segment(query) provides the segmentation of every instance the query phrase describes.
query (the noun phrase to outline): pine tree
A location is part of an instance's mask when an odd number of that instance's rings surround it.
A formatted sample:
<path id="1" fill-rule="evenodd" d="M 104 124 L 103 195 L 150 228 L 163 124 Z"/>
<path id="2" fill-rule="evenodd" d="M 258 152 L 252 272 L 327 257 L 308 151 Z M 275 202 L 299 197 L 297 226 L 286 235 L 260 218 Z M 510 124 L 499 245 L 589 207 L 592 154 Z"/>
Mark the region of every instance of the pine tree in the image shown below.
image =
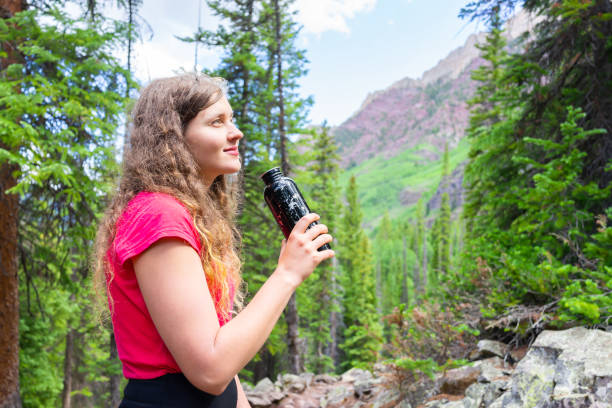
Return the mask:
<path id="1" fill-rule="evenodd" d="M 350 180 L 346 192 L 346 205 L 341 222 L 341 233 L 339 237 L 338 256 L 342 271 L 342 276 L 341 280 L 344 291 L 342 302 L 344 317 L 344 340 L 340 348 L 344 351 L 343 368 L 356 367 L 363 367 L 376 361 L 382 342 L 382 329 L 376 309 L 376 285 L 371 251 L 369 241 L 361 226 L 362 216 L 360 205 L 357 196 L 357 187 L 354 175 Z"/>
<path id="2" fill-rule="evenodd" d="M 441 204 L 439 218 L 439 242 L 438 247 L 439 255 L 439 277 L 444 276 L 448 277 L 450 270 L 450 250 L 451 228 L 451 214 L 450 199 L 448 191 L 449 189 L 449 181 L 450 177 L 448 143 L 445 143 L 443 162 L 443 169 L 441 185 L 442 189 Z"/>
<path id="3" fill-rule="evenodd" d="M 17 407 L 21 406 L 19 387 L 19 298 L 18 251 L 18 228 L 19 216 L 18 195 L 8 192 L 18 184 L 14 173 L 20 169 L 18 164 L 2 158 L 0 162 L 0 226 L 2 243 L 0 253 L 0 265 L 2 272 L 2 277 L 0 281 L 0 296 L 3 300 L 0 306 L 0 313 L 3 317 L 3 328 L 0 332 L 0 358 L 3 374 L 0 380 L 0 402 L 8 407 Z M 15 51 L 20 37 L 8 38 L 5 34 L 2 44 L 3 50 L 9 44 L 9 52 L 5 52 L 0 62 L 4 80 L 17 76 L 18 72 L 8 75 L 7 68 L 13 64 L 21 62 L 21 56 Z M 11 142 L 3 130 L 0 140 L 0 152 L 10 155 L 17 153 L 20 147 L 19 140 L 14 138 Z M 3 19 L 10 18 L 22 10 L 22 2 L 3 1 L 0 5 Z M 19 92 L 19 87 L 15 86 L 14 92 Z M 6 107 L 6 102 L 2 102 L 2 108 Z"/>
<path id="4" fill-rule="evenodd" d="M 422 293 L 424 288 L 423 283 L 427 281 L 426 254 L 426 245 L 424 211 L 424 207 L 423 198 L 420 198 L 417 203 L 416 213 L 417 221 L 415 235 L 416 235 L 415 244 L 415 252 L 417 255 L 418 263 L 415 269 L 415 274 L 413 279 L 415 288 L 415 293 Z"/>
<path id="5" fill-rule="evenodd" d="M 319 265 L 312 274 L 298 290 L 298 302 L 300 306 L 301 335 L 308 339 L 308 350 L 305 357 L 306 368 L 310 371 L 318 373 L 335 371 L 335 363 L 337 359 L 339 306 L 338 269 L 337 263 L 331 261 Z M 310 180 L 306 185 L 310 193 L 308 200 L 311 204 L 311 210 L 320 215 L 321 221 L 327 225 L 330 234 L 335 235 L 336 228 L 340 211 L 338 180 L 338 164 L 339 159 L 333 139 L 329 133 L 329 129 L 324 122 L 321 129 L 313 132 L 312 156 L 309 163 Z"/>
<path id="6" fill-rule="evenodd" d="M 609 170 L 612 147 L 609 136 L 612 126 L 608 113 L 612 108 L 611 87 L 602 85 L 612 81 L 612 44 L 607 40 L 612 34 L 612 3 L 604 0 L 578 2 L 567 0 L 556 2 L 552 7 L 545 1 L 522 2 L 525 10 L 541 15 L 541 20 L 523 48 L 510 56 L 503 48 L 504 43 L 500 38 L 500 11 L 512 9 L 516 2 L 507 1 L 495 2 L 501 9 L 486 1 L 472 2 L 464 13 L 475 18 L 486 17 L 492 28 L 482 53 L 488 64 L 474 74 L 482 84 L 477 95 L 469 133 L 472 144 L 466 176 L 468 190 L 465 214 L 468 225 L 464 272 L 469 273 L 477 269 L 489 271 L 491 289 L 487 299 L 497 312 L 511 304 L 558 304 L 559 321 L 574 318 L 590 324 L 600 321 L 610 304 L 599 296 L 607 290 L 605 267 L 598 260 L 585 257 L 583 250 L 595 244 L 598 228 L 597 221 L 611 205 L 612 174 Z"/>
<path id="7" fill-rule="evenodd" d="M 295 42 L 298 29 L 291 11 L 292 1 L 280 0 L 268 0 L 264 2 L 228 0 L 207 0 L 208 5 L 223 22 L 216 31 L 200 30 L 185 41 L 197 41 L 221 50 L 223 55 L 219 66 L 206 72 L 212 75 L 221 76 L 228 80 L 230 103 L 234 109 L 237 125 L 248 137 L 240 142 L 240 151 L 243 167 L 240 182 L 243 191 L 242 208 L 239 220 L 243 244 L 242 249 L 244 278 L 249 284 L 249 293 L 255 293 L 275 266 L 279 249 L 261 242 L 280 242 L 282 236 L 277 225 L 263 202 L 262 195 L 263 186 L 259 176 L 272 167 L 279 166 L 288 177 L 299 178 L 291 161 L 295 154 L 295 150 L 287 135 L 301 133 L 310 100 L 297 94 L 297 81 L 305 72 L 304 66 L 306 62 L 303 51 L 297 49 Z M 265 354 L 247 367 L 255 373 L 254 382 L 263 376 L 274 377 L 277 369 L 288 361 L 290 371 L 298 372 L 302 369 L 301 352 L 298 348 L 298 315 L 294 296 L 285 311 L 287 326 L 277 325 L 260 354 Z M 286 345 L 281 340 L 283 330 L 289 330 Z M 286 352 L 285 359 L 279 355 Z"/>
<path id="8" fill-rule="evenodd" d="M 0 43 L 19 42 L 19 63 L 1 67 L 0 96 L 3 147 L 0 151 L 1 163 L 14 167 L 17 184 L 8 192 L 19 196 L 19 237 L 20 347 L 20 382 L 23 404 L 29 406 L 58 406 L 64 387 L 63 405 L 76 404 L 76 387 L 102 387 L 107 368 L 101 363 L 107 360 L 109 332 L 101 329 L 93 316 L 89 284 L 89 257 L 97 218 L 102 210 L 103 198 L 110 187 L 110 179 L 117 170 L 115 143 L 116 132 L 125 108 L 125 92 L 130 76 L 112 53 L 127 35 L 126 25 L 96 15 L 94 20 L 86 18 L 73 19 L 60 10 L 50 8 L 42 10 L 30 9 L 5 20 L 0 31 Z M 86 365 L 92 367 L 91 377 L 85 378 L 81 373 Z M 39 353 L 43 346 L 47 353 Z"/>

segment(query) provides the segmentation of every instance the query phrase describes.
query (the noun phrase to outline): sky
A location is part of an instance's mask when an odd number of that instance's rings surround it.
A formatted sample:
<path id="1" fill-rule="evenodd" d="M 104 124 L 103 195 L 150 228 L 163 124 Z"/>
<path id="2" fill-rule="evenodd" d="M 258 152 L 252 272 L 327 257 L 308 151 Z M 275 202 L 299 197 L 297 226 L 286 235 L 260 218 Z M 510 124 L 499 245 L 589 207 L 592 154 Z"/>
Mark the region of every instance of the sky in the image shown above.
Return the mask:
<path id="1" fill-rule="evenodd" d="M 296 0 L 297 20 L 303 27 L 296 46 L 306 51 L 308 73 L 302 79 L 300 93 L 304 96 L 312 96 L 314 100 L 308 119 L 313 124 L 320 124 L 325 120 L 332 126 L 339 125 L 357 111 L 369 93 L 386 88 L 398 80 L 408 77 L 416 79 L 455 49 L 464 44 L 468 36 L 483 28 L 456 17 L 468 0 Z M 193 35 L 199 24 L 205 29 L 213 29 L 219 22 L 206 7 L 204 0 L 145 0 L 138 13 L 152 29 L 152 33 L 144 28 L 142 41 L 136 44 L 133 63 L 137 78 L 143 85 L 152 79 L 171 75 L 182 70 L 193 70 L 195 62 L 195 45 L 180 41 L 176 37 Z M 219 61 L 219 52 L 198 45 L 197 67 L 215 68 Z"/>

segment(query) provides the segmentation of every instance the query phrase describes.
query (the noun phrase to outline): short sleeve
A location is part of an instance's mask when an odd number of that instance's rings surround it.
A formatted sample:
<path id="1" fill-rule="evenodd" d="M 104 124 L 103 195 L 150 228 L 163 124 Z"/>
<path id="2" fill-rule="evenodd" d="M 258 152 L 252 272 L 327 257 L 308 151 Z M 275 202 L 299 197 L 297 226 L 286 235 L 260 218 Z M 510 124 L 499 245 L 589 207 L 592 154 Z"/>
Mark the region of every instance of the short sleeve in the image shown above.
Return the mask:
<path id="1" fill-rule="evenodd" d="M 140 254 L 158 240 L 164 238 L 178 238 L 184 240 L 200 254 L 201 247 L 199 236 L 188 211 L 180 202 L 170 195 L 159 193 L 140 193 L 129 202 L 118 222 L 115 237 L 114 248 L 119 264 L 124 264 L 127 260 Z"/>

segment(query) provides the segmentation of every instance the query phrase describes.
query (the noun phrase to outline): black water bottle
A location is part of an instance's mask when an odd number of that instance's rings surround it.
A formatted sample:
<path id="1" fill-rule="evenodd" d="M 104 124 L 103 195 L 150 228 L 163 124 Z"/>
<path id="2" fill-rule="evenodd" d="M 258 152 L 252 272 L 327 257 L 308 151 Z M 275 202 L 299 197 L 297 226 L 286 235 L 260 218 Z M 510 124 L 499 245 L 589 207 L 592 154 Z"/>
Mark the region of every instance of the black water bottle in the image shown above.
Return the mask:
<path id="1" fill-rule="evenodd" d="M 302 217 L 311 212 L 307 204 L 294 181 L 290 178 L 284 176 L 279 168 L 275 167 L 264 173 L 261 178 L 266 184 L 264 191 L 264 198 L 283 233 L 287 239 L 295 225 Z M 327 243 L 317 249 L 320 251 L 332 248 Z M 315 221 L 307 227 L 310 228 L 319 223 Z"/>

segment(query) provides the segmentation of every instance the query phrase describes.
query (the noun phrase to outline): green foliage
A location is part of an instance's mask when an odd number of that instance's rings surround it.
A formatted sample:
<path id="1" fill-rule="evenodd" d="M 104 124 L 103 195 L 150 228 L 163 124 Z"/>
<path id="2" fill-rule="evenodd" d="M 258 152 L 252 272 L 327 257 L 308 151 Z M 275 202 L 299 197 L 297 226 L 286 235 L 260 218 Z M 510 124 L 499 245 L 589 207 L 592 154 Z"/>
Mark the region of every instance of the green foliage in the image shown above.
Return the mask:
<path id="1" fill-rule="evenodd" d="M 377 225 L 387 210 L 391 219 L 398 219 L 415 218 L 416 205 L 403 205 L 400 199 L 402 191 L 408 186 L 411 193 L 421 193 L 425 203 L 433 196 L 438 185 L 443 169 L 443 160 L 424 162 L 422 151 L 430 151 L 439 155 L 443 152 L 431 145 L 420 145 L 405 150 L 392 157 L 387 158 L 379 156 L 366 160 L 342 172 L 339 178 L 340 186 L 347 186 L 349 180 L 352 176 L 356 177 L 359 193 L 359 198 L 363 211 L 364 226 L 369 230 L 373 230 Z M 462 139 L 456 148 L 449 151 L 449 169 L 450 173 L 468 157 L 469 143 L 467 139 Z"/>
<path id="2" fill-rule="evenodd" d="M 241 211 L 238 222 L 242 235 L 243 278 L 248 285 L 247 301 L 254 295 L 276 266 L 282 234 L 263 200 L 263 184 L 259 176 L 272 167 L 281 166 L 284 142 L 290 169 L 288 176 L 297 180 L 301 188 L 308 187 L 299 181 L 303 178 L 301 167 L 305 162 L 292 139 L 286 136 L 304 133 L 305 116 L 312 101 L 298 94 L 298 81 L 305 73 L 306 58 L 303 51 L 296 47 L 296 37 L 299 29 L 291 12 L 292 1 L 280 0 L 253 1 L 207 0 L 208 6 L 222 22 L 215 31 L 201 30 L 185 40 L 201 42 L 220 51 L 221 60 L 218 66 L 206 72 L 211 75 L 224 77 L 229 83 L 228 95 L 238 126 L 246 136 L 240 143 L 240 151 L 243 167 L 239 180 L 243 193 Z M 255 382 L 261 378 L 249 377 L 249 372 L 274 378 L 278 369 L 287 369 L 286 326 L 278 323 L 263 349 L 244 373 L 245 379 Z M 322 320 L 302 314 L 307 322 L 312 322 L 311 331 L 303 333 L 310 347 L 318 350 L 329 334 Z M 318 272 L 319 277 L 329 275 L 329 266 Z"/>
<path id="3" fill-rule="evenodd" d="M 340 281 L 344 290 L 341 302 L 345 327 L 344 338 L 340 347 L 346 353 L 341 364 L 342 368 L 346 368 L 369 365 L 376 361 L 382 342 L 382 326 L 378 318 L 376 295 L 376 283 L 369 240 L 361 227 L 362 218 L 360 204 L 357 198 L 357 186 L 354 176 L 350 181 L 346 193 L 346 203 L 340 224 L 341 228 L 338 235 L 338 260 L 341 266 L 341 276 Z"/>
<path id="4" fill-rule="evenodd" d="M 404 304 L 399 304 L 392 313 L 384 317 L 391 330 L 390 340 L 384 348 L 388 358 L 386 362 L 396 370 L 395 377 L 401 389 L 405 381 L 415 382 L 426 377 L 433 379 L 436 372 L 467 364 L 462 358 L 465 348 L 475 345 L 478 331 L 461 322 L 461 316 L 451 312 L 451 308 L 445 308 L 439 304 L 431 303 L 426 301 L 417 306 L 409 307 Z"/>
<path id="5" fill-rule="evenodd" d="M 319 265 L 310 277 L 298 288 L 298 301 L 302 336 L 306 338 L 305 366 L 308 371 L 318 373 L 335 372 L 335 362 L 333 357 L 337 355 L 337 344 L 340 303 L 339 269 L 336 262 L 328 261 Z M 323 125 L 318 131 L 314 131 L 310 142 L 313 147 L 311 154 L 305 154 L 303 159 L 310 163 L 309 170 L 301 174 L 304 193 L 311 204 L 311 210 L 319 214 L 323 223 L 328 227 L 329 233 L 335 236 L 340 212 L 340 201 L 338 183 L 338 157 L 335 145 L 327 127 Z"/>
<path id="6" fill-rule="evenodd" d="M 17 184 L 11 191 L 20 195 L 19 251 L 20 295 L 20 386 L 24 406 L 50 407 L 59 405 L 64 376 L 72 377 L 76 400 L 90 405 L 104 401 L 102 392 L 91 398 L 90 388 L 102 388 L 108 374 L 118 372 L 118 368 L 104 363 L 108 358 L 108 331 L 101 329 L 93 311 L 88 273 L 89 257 L 95 231 L 95 220 L 102 210 L 103 197 L 110 188 L 110 181 L 117 171 L 115 144 L 116 131 L 124 111 L 124 92 L 131 75 L 122 69 L 113 52 L 126 32 L 124 25 L 105 19 L 87 20 L 73 19 L 58 9 L 50 8 L 43 12 L 29 10 L 0 21 L 0 42 L 16 44 L 19 62 L 5 67 L 0 76 L 0 132 L 2 140 L 0 159 L 18 165 Z M 66 372 L 64 364 L 68 335 L 73 336 L 73 366 Z"/>
<path id="7" fill-rule="evenodd" d="M 500 28 L 499 8 L 492 7 L 490 2 L 482 1 L 471 4 L 473 14 L 483 16 L 483 10 L 489 10 L 488 21 L 492 29 L 482 50 L 488 64 L 474 72 L 474 78 L 482 83 L 474 99 L 469 136 L 471 140 L 470 161 L 466 169 L 467 201 L 464 212 L 467 228 L 462 274 L 458 287 L 467 292 L 478 290 L 483 300 L 497 315 L 516 305 L 556 305 L 552 318 L 560 324 L 598 324 L 610 318 L 610 276 L 609 237 L 606 226 L 606 212 L 610 205 L 611 182 L 609 136 L 612 126 L 606 115 L 612 107 L 609 102 L 612 88 L 600 85 L 612 83 L 610 64 L 612 45 L 606 40 L 612 32 L 612 24 L 603 15 L 605 1 L 562 1 L 549 8 L 542 2 L 525 2 L 525 7 L 543 17 L 527 47 L 515 55 L 507 52 Z M 591 104 L 592 98 L 609 101 L 600 105 Z M 598 60 L 597 69 L 587 61 Z"/>

